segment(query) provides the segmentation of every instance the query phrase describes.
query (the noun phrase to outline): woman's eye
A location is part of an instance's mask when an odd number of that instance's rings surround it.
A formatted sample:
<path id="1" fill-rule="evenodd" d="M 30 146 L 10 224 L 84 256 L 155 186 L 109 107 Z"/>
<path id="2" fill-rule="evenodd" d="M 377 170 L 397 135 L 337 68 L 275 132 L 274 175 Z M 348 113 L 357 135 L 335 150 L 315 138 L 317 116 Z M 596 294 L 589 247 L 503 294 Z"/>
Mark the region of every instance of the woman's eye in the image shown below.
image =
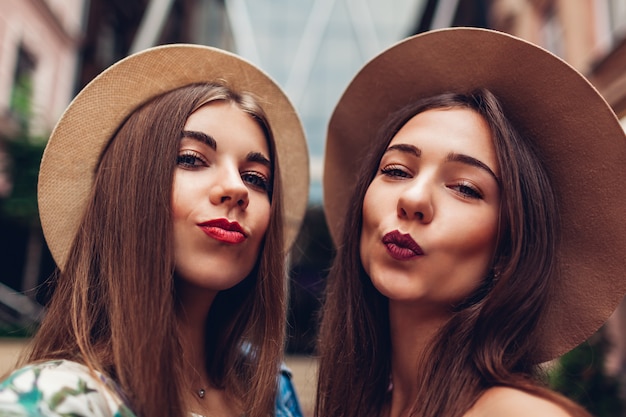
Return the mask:
<path id="1" fill-rule="evenodd" d="M 206 161 L 198 154 L 194 152 L 187 152 L 180 154 L 177 158 L 177 165 L 178 165 L 184 168 L 195 168 L 204 166 L 208 166 L 207 165 Z"/>
<path id="2" fill-rule="evenodd" d="M 265 192 L 269 192 L 269 183 L 268 179 L 264 176 L 256 172 L 245 172 L 241 174 L 242 180 L 253 187 Z"/>
<path id="3" fill-rule="evenodd" d="M 473 186 L 466 183 L 459 183 L 450 187 L 450 188 L 456 191 L 464 197 L 474 199 L 482 199 L 483 197 L 482 193 L 478 189 Z"/>
<path id="4" fill-rule="evenodd" d="M 383 175 L 394 178 L 409 178 L 411 177 L 410 173 L 406 171 L 404 167 L 397 165 L 388 165 L 380 169 L 380 173 Z"/>

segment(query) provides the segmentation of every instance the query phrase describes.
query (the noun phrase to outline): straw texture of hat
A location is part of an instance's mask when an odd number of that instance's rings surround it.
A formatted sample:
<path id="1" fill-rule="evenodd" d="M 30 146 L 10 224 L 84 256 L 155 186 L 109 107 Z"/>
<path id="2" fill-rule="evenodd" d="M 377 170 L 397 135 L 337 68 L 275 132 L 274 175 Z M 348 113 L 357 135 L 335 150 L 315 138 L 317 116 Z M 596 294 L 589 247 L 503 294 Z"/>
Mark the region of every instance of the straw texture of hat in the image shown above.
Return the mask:
<path id="1" fill-rule="evenodd" d="M 280 164 L 285 214 L 285 241 L 288 248 L 293 243 L 306 210 L 309 180 L 308 153 L 302 126 L 294 108 L 279 86 L 267 75 L 254 65 L 235 55 L 219 49 L 199 45 L 175 44 L 148 49 L 128 57 L 111 66 L 93 80 L 75 97 L 58 122 L 45 149 L 41 164 L 38 187 L 38 199 L 41 222 L 47 243 L 58 266 L 63 267 L 87 202 L 97 164 L 104 149 L 120 125 L 134 110 L 154 97 L 182 86 L 202 82 L 219 82 L 238 92 L 249 92 L 255 95 L 266 113 L 275 138 L 278 159 Z"/>

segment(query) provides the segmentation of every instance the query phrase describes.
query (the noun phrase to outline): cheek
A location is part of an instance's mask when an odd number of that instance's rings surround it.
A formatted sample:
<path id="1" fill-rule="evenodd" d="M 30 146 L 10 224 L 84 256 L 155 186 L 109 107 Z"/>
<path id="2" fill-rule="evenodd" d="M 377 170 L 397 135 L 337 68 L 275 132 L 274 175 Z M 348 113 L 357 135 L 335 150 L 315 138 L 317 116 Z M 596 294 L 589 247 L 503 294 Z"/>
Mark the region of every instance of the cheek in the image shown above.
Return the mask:
<path id="1" fill-rule="evenodd" d="M 270 214 L 271 216 L 271 211 L 268 207 L 268 209 L 263 217 L 260 221 L 260 223 L 259 227 L 263 236 L 265 235 L 269 226 Z"/>
<path id="2" fill-rule="evenodd" d="M 488 215 L 484 217 L 484 221 L 481 225 L 478 221 L 477 226 L 475 232 L 476 240 L 481 241 L 486 248 L 486 249 L 491 255 L 494 252 L 498 236 L 499 224 L 499 213 L 493 209 Z"/>
<path id="3" fill-rule="evenodd" d="M 255 227 L 257 230 L 257 234 L 264 236 L 268 229 L 272 210 L 269 200 L 261 198 L 253 205 L 256 207 L 254 215 L 255 219 Z"/>
<path id="4" fill-rule="evenodd" d="M 373 208 L 371 204 L 371 194 L 368 188 L 368 191 L 365 195 L 362 208 L 361 215 L 361 224 L 362 222 L 361 231 L 361 246 L 365 244 L 366 236 L 370 233 L 372 229 L 373 217 L 375 217 L 373 212 Z"/>
<path id="5" fill-rule="evenodd" d="M 484 269 L 489 269 L 496 245 L 498 226 L 497 221 L 485 221 L 485 217 L 481 217 L 467 223 L 472 227 L 466 229 L 465 234 L 458 231 L 452 234 L 457 236 L 456 245 L 459 255 L 464 258 L 473 259 L 477 262 L 483 265 Z"/>
<path id="6" fill-rule="evenodd" d="M 185 177 L 185 175 L 177 170 L 174 175 L 172 184 L 171 205 L 172 215 L 174 219 L 184 217 L 188 211 L 193 207 L 193 196 L 198 195 L 199 191 L 198 189 L 194 189 L 194 178 Z"/>
<path id="7" fill-rule="evenodd" d="M 171 199 L 171 203 L 172 217 L 175 219 L 181 217 L 183 213 L 185 204 L 184 201 L 184 193 L 180 193 L 180 187 L 176 187 L 176 181 L 174 181 L 174 185 L 172 190 Z"/>
<path id="8" fill-rule="evenodd" d="M 373 182 L 367 190 L 363 200 L 362 215 L 362 234 L 369 231 L 377 224 L 380 219 L 380 211 L 382 207 L 382 200 L 379 199 L 377 193 L 377 188 Z M 386 199 L 390 199 L 388 195 Z"/>
<path id="9" fill-rule="evenodd" d="M 375 188 L 369 187 L 363 199 L 362 217 L 362 224 L 360 233 L 359 250 L 362 265 L 366 272 L 366 273 L 370 274 L 370 266 L 369 261 L 371 261 L 374 248 L 374 241 L 375 241 L 380 220 L 380 206 L 375 205 L 376 197 Z"/>

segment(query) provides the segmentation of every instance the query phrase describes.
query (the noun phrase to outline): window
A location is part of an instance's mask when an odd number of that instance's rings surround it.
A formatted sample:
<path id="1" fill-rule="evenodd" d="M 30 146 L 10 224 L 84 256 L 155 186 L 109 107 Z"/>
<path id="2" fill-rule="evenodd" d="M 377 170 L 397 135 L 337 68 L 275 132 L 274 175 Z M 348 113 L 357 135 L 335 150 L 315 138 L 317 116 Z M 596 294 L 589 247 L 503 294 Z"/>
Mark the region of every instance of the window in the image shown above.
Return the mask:
<path id="1" fill-rule="evenodd" d="M 29 53 L 22 47 L 19 48 L 17 62 L 10 104 L 10 110 L 11 114 L 17 121 L 21 129 L 27 130 L 32 113 L 33 82 L 35 66 L 35 61 Z"/>

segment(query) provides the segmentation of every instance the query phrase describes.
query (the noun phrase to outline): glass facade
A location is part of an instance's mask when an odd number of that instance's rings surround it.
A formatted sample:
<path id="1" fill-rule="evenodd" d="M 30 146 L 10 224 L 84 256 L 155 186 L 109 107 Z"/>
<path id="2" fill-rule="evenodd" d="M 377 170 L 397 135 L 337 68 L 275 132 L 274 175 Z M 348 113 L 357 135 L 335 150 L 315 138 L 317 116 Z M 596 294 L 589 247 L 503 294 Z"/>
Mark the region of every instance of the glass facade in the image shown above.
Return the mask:
<path id="1" fill-rule="evenodd" d="M 326 127 L 334 106 L 352 77 L 365 62 L 387 47 L 410 34 L 420 17 L 425 1 L 419 0 L 273 0 L 206 0 L 201 8 L 197 21 L 205 22 L 197 27 L 196 33 L 205 43 L 231 50 L 264 69 L 288 94 L 301 116 L 307 136 L 311 160 L 311 176 L 310 205 L 320 205 L 322 201 L 321 181 Z M 225 19 L 218 18 L 217 9 L 221 9 Z"/>

